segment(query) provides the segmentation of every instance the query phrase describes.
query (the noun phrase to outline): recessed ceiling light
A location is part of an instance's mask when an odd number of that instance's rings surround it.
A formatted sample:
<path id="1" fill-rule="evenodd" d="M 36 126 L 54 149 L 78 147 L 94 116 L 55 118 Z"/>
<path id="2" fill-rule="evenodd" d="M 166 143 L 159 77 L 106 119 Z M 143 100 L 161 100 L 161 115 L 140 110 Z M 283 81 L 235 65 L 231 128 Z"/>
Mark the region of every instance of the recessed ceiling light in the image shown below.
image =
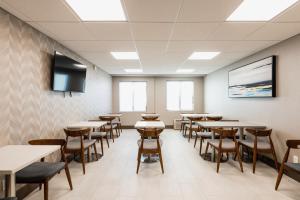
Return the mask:
<path id="1" fill-rule="evenodd" d="M 212 59 L 221 53 L 219 52 L 193 52 L 188 59 L 191 60 L 208 60 Z"/>
<path id="2" fill-rule="evenodd" d="M 178 69 L 177 68 L 176 73 L 191 73 L 195 71 L 195 69 Z"/>
<path id="3" fill-rule="evenodd" d="M 126 19 L 123 8 L 121 2 L 121 0 L 65 0 L 80 18 L 83 21 L 126 21 Z"/>
<path id="4" fill-rule="evenodd" d="M 115 59 L 120 60 L 138 60 L 139 58 L 139 57 L 137 53 L 138 52 L 111 52 L 111 54 Z"/>
<path id="5" fill-rule="evenodd" d="M 141 69 L 124 69 L 125 72 L 130 73 L 141 73 L 144 71 Z"/>
<path id="6" fill-rule="evenodd" d="M 299 0 L 244 0 L 238 7 L 227 19 L 227 21 L 268 21 L 291 6 Z"/>

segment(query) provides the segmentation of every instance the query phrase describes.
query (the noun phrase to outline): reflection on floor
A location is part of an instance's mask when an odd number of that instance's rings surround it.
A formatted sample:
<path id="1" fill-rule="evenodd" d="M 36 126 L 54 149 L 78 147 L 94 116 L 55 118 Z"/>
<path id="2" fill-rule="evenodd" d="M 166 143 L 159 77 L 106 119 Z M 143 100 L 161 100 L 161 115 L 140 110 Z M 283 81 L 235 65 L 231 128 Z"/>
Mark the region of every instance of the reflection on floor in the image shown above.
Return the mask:
<path id="1" fill-rule="evenodd" d="M 138 133 L 134 130 L 124 130 L 120 138 L 116 139 L 109 149 L 105 148 L 105 155 L 100 161 L 87 164 L 86 171 L 86 175 L 82 175 L 82 169 L 80 164 L 75 162 L 71 162 L 70 169 L 73 182 L 74 190 L 70 192 L 64 172 L 51 180 L 50 185 L 49 198 L 55 200 L 151 200 L 229 200 L 236 200 L 240 199 L 245 200 L 300 200 L 300 183 L 284 176 L 279 189 L 276 193 L 274 189 L 277 174 L 275 170 L 259 162 L 257 166 L 256 174 L 252 174 L 252 164 L 244 164 L 244 173 L 241 173 L 237 162 L 231 161 L 221 164 L 220 173 L 216 174 L 216 164 L 205 161 L 198 155 L 199 147 L 193 149 L 193 141 L 189 143 L 176 130 L 164 130 L 162 137 L 164 141 L 162 150 L 165 168 L 165 174 L 162 174 L 159 163 L 146 164 L 142 163 L 138 176 L 135 172 L 136 168 L 137 146 Z M 43 199 L 43 192 L 37 190 L 30 195 L 26 200 L 37 200 Z"/>

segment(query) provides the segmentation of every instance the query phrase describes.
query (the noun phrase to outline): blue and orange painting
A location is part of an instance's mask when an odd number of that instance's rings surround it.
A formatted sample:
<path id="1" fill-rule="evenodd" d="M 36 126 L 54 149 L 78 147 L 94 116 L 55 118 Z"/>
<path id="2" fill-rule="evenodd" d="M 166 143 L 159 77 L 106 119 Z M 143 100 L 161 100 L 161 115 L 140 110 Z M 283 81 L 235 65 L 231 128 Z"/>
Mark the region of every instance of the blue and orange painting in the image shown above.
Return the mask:
<path id="1" fill-rule="evenodd" d="M 267 58 L 233 70 L 229 72 L 229 97 L 272 97 L 273 91 L 273 83 L 272 76 L 273 64 L 273 60 L 271 56 Z"/>

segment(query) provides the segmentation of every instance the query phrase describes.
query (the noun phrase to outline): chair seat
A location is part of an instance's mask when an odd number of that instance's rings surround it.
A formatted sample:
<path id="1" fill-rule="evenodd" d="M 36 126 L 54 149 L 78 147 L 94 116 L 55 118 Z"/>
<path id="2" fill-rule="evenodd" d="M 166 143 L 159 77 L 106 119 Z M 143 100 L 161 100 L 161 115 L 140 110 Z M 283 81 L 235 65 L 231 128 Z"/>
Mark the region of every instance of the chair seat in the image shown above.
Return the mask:
<path id="1" fill-rule="evenodd" d="M 284 164 L 286 165 L 286 166 L 298 172 L 300 172 L 300 163 L 294 163 L 288 162 Z"/>
<path id="2" fill-rule="evenodd" d="M 16 173 L 16 182 L 19 183 L 38 183 L 43 182 L 47 179 L 50 178 L 65 168 L 65 163 L 63 162 L 50 163 L 48 162 L 36 162 L 24 168 Z"/>
<path id="3" fill-rule="evenodd" d="M 111 126 L 114 130 L 117 126 L 117 124 L 112 123 L 112 127 L 110 124 L 102 126 L 102 129 L 106 130 L 110 130 L 111 128 Z"/>
<path id="4" fill-rule="evenodd" d="M 199 137 L 208 138 L 212 138 L 213 133 L 211 132 L 203 131 L 205 132 L 197 132 L 197 136 Z"/>
<path id="5" fill-rule="evenodd" d="M 235 142 L 233 140 L 227 139 L 223 139 L 222 142 L 222 149 L 235 149 Z M 209 143 L 213 146 L 217 148 L 219 147 L 220 140 L 218 139 L 211 140 L 213 139 L 209 140 L 208 139 L 208 143 Z"/>
<path id="6" fill-rule="evenodd" d="M 81 149 L 81 144 L 80 139 L 73 139 L 75 140 L 71 140 L 67 142 L 66 149 L 74 150 L 79 149 Z M 84 148 L 86 148 L 91 146 L 97 141 L 95 140 L 91 140 L 85 139 L 84 141 L 83 139 L 83 144 Z"/>
<path id="7" fill-rule="evenodd" d="M 271 146 L 269 142 L 265 141 L 258 141 L 257 144 L 257 149 L 271 149 Z M 248 140 L 239 140 L 239 143 L 244 145 L 245 146 L 252 148 L 254 148 L 254 141 L 252 140 L 246 139 Z"/>
<path id="8" fill-rule="evenodd" d="M 98 138 L 107 136 L 107 132 L 92 132 L 90 135 L 92 139 L 98 139 Z"/>
<path id="9" fill-rule="evenodd" d="M 143 149 L 156 149 L 158 148 L 157 144 L 157 140 L 155 139 L 144 139 Z M 140 138 L 137 142 L 137 143 L 140 148 L 142 140 Z M 159 141 L 160 146 L 162 146 L 163 142 L 160 138 Z"/>

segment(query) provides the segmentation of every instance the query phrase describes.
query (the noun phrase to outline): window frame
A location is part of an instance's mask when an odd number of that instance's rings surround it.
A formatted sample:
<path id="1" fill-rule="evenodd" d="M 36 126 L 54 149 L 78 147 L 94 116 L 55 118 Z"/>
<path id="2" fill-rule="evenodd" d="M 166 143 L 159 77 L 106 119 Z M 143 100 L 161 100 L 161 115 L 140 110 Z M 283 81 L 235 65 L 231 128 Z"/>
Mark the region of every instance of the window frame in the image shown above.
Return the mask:
<path id="1" fill-rule="evenodd" d="M 148 94 L 147 90 L 148 86 L 148 82 L 146 81 L 119 81 L 119 85 L 118 86 L 119 90 L 118 94 L 119 96 L 118 100 L 119 104 L 118 102 L 119 109 L 118 109 L 120 113 L 136 113 L 147 112 L 147 106 Z M 120 95 L 121 97 L 120 93 L 121 89 L 120 91 L 120 84 L 125 82 L 126 84 L 126 82 L 133 83 L 139 82 L 147 84 L 146 85 L 145 89 L 146 91 L 146 97 L 145 110 L 137 111 L 134 110 L 134 94 L 131 94 L 132 98 L 131 96 L 132 104 L 132 110 L 130 111 L 121 111 L 120 100 Z"/>
<path id="2" fill-rule="evenodd" d="M 165 90 L 166 98 L 166 110 L 169 112 L 193 112 L 195 109 L 195 82 L 192 80 L 167 80 L 166 83 L 166 92 Z M 179 93 L 180 91 L 179 105 L 179 109 L 177 110 L 169 110 L 168 107 L 168 91 L 167 93 L 168 89 L 167 84 L 169 82 L 192 82 L 193 84 L 193 89 L 192 104 L 192 108 L 191 110 L 181 109 L 181 97 L 182 89 L 180 86 L 180 90 Z"/>

